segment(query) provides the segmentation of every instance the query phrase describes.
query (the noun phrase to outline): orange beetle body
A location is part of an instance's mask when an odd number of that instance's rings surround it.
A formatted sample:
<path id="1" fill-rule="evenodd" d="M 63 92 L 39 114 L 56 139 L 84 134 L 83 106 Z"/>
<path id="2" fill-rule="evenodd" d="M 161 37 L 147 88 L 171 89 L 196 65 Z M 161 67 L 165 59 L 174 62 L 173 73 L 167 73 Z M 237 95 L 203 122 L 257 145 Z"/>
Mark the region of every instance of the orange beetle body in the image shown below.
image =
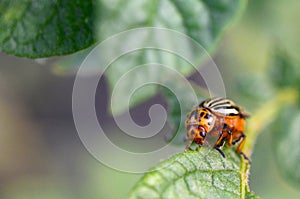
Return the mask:
<path id="1" fill-rule="evenodd" d="M 208 134 L 218 138 L 214 146 L 214 148 L 220 152 L 223 157 L 225 157 L 225 155 L 221 149 L 225 142 L 227 142 L 229 146 L 233 145 L 239 142 L 239 144 L 236 151 L 247 159 L 248 159 L 245 155 L 241 150 L 245 142 L 246 136 L 244 133 L 246 121 L 245 120 L 249 115 L 244 112 L 230 100 L 223 98 L 212 98 L 204 101 L 194 108 L 192 110 L 188 115 L 185 123 L 187 131 L 187 136 L 190 142 L 186 147 L 186 149 L 190 149 L 190 145 L 194 142 L 200 146 L 204 144 L 205 139 Z"/>

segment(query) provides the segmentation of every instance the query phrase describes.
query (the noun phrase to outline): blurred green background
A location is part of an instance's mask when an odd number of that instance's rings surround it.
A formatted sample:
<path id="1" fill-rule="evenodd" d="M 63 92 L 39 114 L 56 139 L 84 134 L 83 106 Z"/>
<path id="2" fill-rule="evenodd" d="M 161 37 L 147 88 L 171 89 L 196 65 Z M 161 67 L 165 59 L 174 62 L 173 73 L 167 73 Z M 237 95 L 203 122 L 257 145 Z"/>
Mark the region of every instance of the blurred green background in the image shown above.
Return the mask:
<path id="1" fill-rule="evenodd" d="M 124 173 L 114 170 L 103 165 L 96 160 L 86 151 L 79 138 L 73 123 L 71 101 L 74 75 L 58 76 L 53 73 L 53 65 L 62 58 L 58 57 L 49 59 L 30 60 L 11 56 L 0 53 L 0 177 L 0 198 L 7 199 L 39 198 L 46 199 L 73 199 L 86 198 L 90 199 L 109 198 L 125 198 L 130 190 L 142 175 Z M 295 58 L 300 52 L 300 28 L 297 21 L 300 17 L 300 2 L 295 0 L 282 1 L 278 0 L 250 0 L 242 16 L 225 34 L 222 38 L 213 57 L 223 76 L 229 97 L 236 100 L 250 111 L 256 109 L 258 104 L 246 98 L 239 98 L 237 80 L 247 81 L 246 76 L 253 76 L 259 81 L 263 79 L 271 60 L 272 50 L 275 44 L 279 43 Z M 251 189 L 262 198 L 300 198 L 300 188 L 280 175 L 279 169 L 276 165 L 271 131 L 266 129 L 258 138 L 252 158 L 252 166 L 250 176 Z M 107 110 L 107 84 L 103 78 L 98 86 L 102 95 L 97 96 L 98 101 L 97 110 L 106 113 L 100 119 L 112 133 L 112 137 L 119 142 L 123 142 L 118 137 L 118 129 L 113 126 Z M 132 113 L 134 118 L 141 124 L 147 124 L 149 118 L 145 116 L 147 112 L 147 106 L 154 102 L 165 103 L 160 96 L 152 98 L 152 102 L 146 102 L 134 109 Z M 268 98 L 271 94 L 268 85 L 264 85 L 264 91 L 256 94 Z M 251 84 L 254 88 L 254 93 L 256 84 Z"/>

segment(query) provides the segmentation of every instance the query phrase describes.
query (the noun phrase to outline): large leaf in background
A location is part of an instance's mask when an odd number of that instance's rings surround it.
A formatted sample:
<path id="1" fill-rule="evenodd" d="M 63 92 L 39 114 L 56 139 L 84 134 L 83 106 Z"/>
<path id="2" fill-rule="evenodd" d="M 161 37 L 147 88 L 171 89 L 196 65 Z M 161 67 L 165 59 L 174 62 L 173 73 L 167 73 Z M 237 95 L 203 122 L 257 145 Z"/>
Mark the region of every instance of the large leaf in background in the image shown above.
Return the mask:
<path id="1" fill-rule="evenodd" d="M 94 23 L 95 17 L 94 4 L 93 0 L 80 0 L 70 1 L 66 0 L 48 1 L 47 0 L 41 1 L 23 0 L 22 2 L 15 0 L 1 0 L 0 5 L 0 50 L 9 54 L 33 58 L 60 55 L 72 53 L 87 47 L 91 45 L 94 41 Z"/>
<path id="2" fill-rule="evenodd" d="M 299 188 L 300 182 L 300 135 L 299 131 L 300 127 L 300 108 L 295 105 L 288 105 L 284 107 L 272 126 L 273 140 L 274 143 L 273 146 L 279 167 L 280 171 L 288 180 L 295 182 Z"/>
<path id="3" fill-rule="evenodd" d="M 242 9 L 245 4 L 246 0 L 221 0 L 215 1 L 201 0 L 197 1 L 189 0 L 171 0 L 156 1 L 140 0 L 125 1 L 117 0 L 115 1 L 101 0 L 101 22 L 98 27 L 98 34 L 101 41 L 119 32 L 134 28 L 145 27 L 150 27 L 168 28 L 186 34 L 195 42 L 197 42 L 207 50 L 211 50 L 216 43 L 221 34 L 228 25 Z M 122 56 L 116 58 L 109 68 L 105 71 L 108 79 L 111 91 L 124 73 L 141 64 L 156 63 L 162 64 L 174 69 L 185 76 L 191 74 L 195 69 L 185 60 L 169 52 L 173 49 L 178 49 L 182 48 L 191 60 L 187 60 L 198 66 L 203 59 L 203 50 L 195 49 L 194 44 L 186 43 L 179 41 L 176 37 L 151 34 L 147 38 L 137 34 L 136 36 L 123 39 L 109 46 L 118 56 Z M 152 46 L 153 43 L 164 44 L 169 48 L 163 48 L 167 51 L 150 49 L 137 50 L 124 55 L 120 55 L 116 52 L 136 42 L 140 42 L 142 47 Z M 134 97 L 131 100 L 130 106 L 133 106 L 154 95 L 157 91 L 157 86 L 148 86 L 135 93 Z M 121 96 L 129 95 L 128 91 L 140 84 L 140 80 L 149 79 L 149 73 L 145 72 L 137 75 L 133 75 L 130 82 L 123 86 L 124 93 Z M 61 74 L 71 71 L 76 71 L 80 63 L 72 63 L 70 66 L 70 61 L 63 61 L 56 64 L 55 71 Z M 114 113 L 119 114 L 128 108 L 128 104 L 120 99 L 120 103 L 114 104 Z M 108 52 L 105 52 L 94 57 L 96 64 L 101 60 L 106 59 Z M 161 70 L 150 70 L 151 74 L 160 74 Z M 100 65 L 97 70 L 104 68 L 106 66 Z M 159 35 L 161 38 L 155 40 Z M 73 59 L 72 56 L 66 59 Z M 164 76 L 167 80 L 168 75 Z"/>
<path id="4" fill-rule="evenodd" d="M 154 26 L 155 27 L 163 27 L 175 30 L 184 33 L 197 41 L 206 49 L 210 49 L 227 25 L 242 8 L 246 1 L 244 0 L 201 0 L 197 1 L 191 0 L 157 0 L 153 1 L 143 0 L 135 0 L 127 1 L 117 0 L 113 2 L 109 0 L 99 0 L 106 11 L 102 13 L 102 22 L 99 28 L 99 34 L 102 39 L 109 37 L 113 34 L 133 28 Z"/>
<path id="5" fill-rule="evenodd" d="M 216 199 L 255 198 L 259 197 L 248 191 L 248 185 L 245 177 L 246 175 L 241 167 L 240 155 L 238 155 L 230 149 L 225 149 L 224 151 L 228 157 L 225 159 L 214 149 L 204 147 L 197 151 L 188 151 L 184 153 L 178 154 L 162 162 L 154 168 L 154 170 L 144 175 L 132 190 L 129 197 L 130 199 L 139 198 L 170 198 L 177 199 L 181 198 Z"/>

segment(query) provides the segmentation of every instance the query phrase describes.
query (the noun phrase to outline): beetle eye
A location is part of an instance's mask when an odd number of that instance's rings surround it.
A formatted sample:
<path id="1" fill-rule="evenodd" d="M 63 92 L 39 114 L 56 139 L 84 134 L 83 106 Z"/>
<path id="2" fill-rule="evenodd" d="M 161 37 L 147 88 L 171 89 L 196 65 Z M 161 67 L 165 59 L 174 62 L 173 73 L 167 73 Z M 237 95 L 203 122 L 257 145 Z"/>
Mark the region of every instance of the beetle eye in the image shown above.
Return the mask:
<path id="1" fill-rule="evenodd" d="M 201 131 L 200 134 L 200 136 L 205 137 L 206 135 L 204 131 Z"/>

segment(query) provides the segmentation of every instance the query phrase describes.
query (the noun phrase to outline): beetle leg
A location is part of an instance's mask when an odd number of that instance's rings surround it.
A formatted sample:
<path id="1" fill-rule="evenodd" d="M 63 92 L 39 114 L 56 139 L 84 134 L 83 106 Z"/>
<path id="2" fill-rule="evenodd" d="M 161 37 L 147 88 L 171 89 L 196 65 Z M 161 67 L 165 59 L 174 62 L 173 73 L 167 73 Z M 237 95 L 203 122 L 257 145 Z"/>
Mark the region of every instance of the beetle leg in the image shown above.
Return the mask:
<path id="1" fill-rule="evenodd" d="M 233 143 L 233 137 L 232 132 L 229 128 L 229 127 L 225 122 L 223 125 L 223 131 L 227 132 L 229 135 L 228 143 L 230 147 Z"/>
<path id="2" fill-rule="evenodd" d="M 246 139 L 246 136 L 243 132 L 240 137 L 239 136 L 238 141 L 241 140 L 241 141 L 237 148 L 237 153 L 238 153 L 242 156 L 250 163 L 251 163 L 251 161 L 242 151 L 242 149 Z"/>
<path id="3" fill-rule="evenodd" d="M 223 142 L 223 137 L 224 139 L 223 134 L 222 132 L 219 132 L 220 136 L 219 134 L 219 137 L 214 146 L 218 146 L 218 147 L 222 146 Z"/>
<path id="4" fill-rule="evenodd" d="M 185 150 L 185 151 L 192 150 L 194 150 L 190 147 L 193 142 L 193 140 L 190 140 L 188 144 L 186 145 Z"/>
<path id="5" fill-rule="evenodd" d="M 239 137 L 234 141 L 232 141 L 232 145 L 234 145 L 240 141 L 243 137 L 245 137 L 244 133 L 242 133 L 240 137 Z"/>
<path id="6" fill-rule="evenodd" d="M 224 157 L 222 158 L 226 158 L 225 154 L 224 153 L 219 147 L 214 146 L 214 150 L 215 149 Z"/>
<path id="7" fill-rule="evenodd" d="M 237 148 L 237 152 L 240 153 L 241 153 L 241 151 L 245 142 L 246 138 L 245 134 L 243 132 L 240 137 L 239 136 L 238 141 L 241 140 L 241 141 Z"/>
<path id="8" fill-rule="evenodd" d="M 244 159 L 246 159 L 247 160 L 249 164 L 251 164 L 251 160 L 242 152 L 240 152 L 240 155 L 244 157 Z"/>
<path id="9" fill-rule="evenodd" d="M 214 146 L 214 150 L 215 148 L 223 157 L 224 159 L 226 157 L 224 153 L 220 148 L 220 147 L 224 145 L 225 139 L 223 136 L 223 134 L 224 133 L 220 132 L 220 135 Z"/>
<path id="10" fill-rule="evenodd" d="M 233 143 L 233 138 L 232 131 L 230 130 L 228 130 L 229 138 L 229 140 L 228 143 L 230 147 Z"/>

